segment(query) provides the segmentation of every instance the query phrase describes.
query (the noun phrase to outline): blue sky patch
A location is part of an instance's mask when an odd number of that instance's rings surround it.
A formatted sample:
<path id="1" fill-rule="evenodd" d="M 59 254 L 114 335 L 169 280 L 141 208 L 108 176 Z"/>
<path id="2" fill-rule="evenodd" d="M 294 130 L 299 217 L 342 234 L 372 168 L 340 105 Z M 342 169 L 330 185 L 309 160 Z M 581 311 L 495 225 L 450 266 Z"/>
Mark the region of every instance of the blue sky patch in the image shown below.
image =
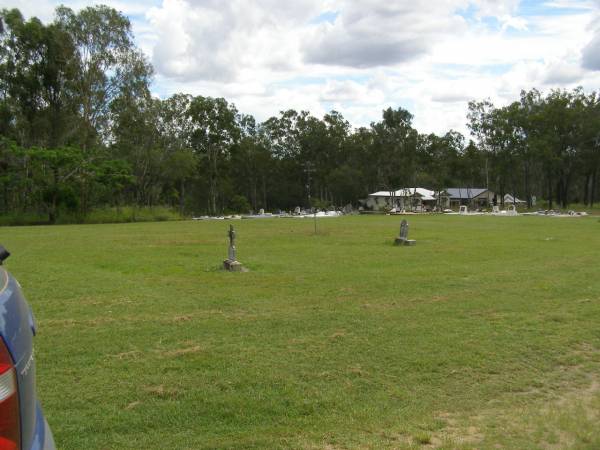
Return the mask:
<path id="1" fill-rule="evenodd" d="M 152 84 L 152 93 L 165 98 L 177 92 L 225 97 L 242 111 L 263 120 L 283 110 L 305 104 L 316 110 L 338 109 L 355 127 L 381 119 L 381 108 L 400 106 L 420 115 L 414 119 L 423 132 L 445 132 L 450 128 L 468 132 L 464 126 L 467 109 L 462 97 L 489 98 L 505 103 L 516 100 L 522 87 L 548 88 L 547 80 L 553 77 L 558 87 L 569 87 L 574 78 L 587 89 L 598 89 L 597 72 L 582 67 L 582 54 L 591 66 L 600 60 L 600 50 L 589 43 L 600 39 L 600 32 L 596 28 L 600 6 L 599 0 L 433 0 L 410 4 L 410 14 L 393 4 L 406 2 L 387 0 L 379 10 L 372 3 L 344 0 L 310 2 L 310 12 L 289 7 L 283 2 L 248 1 L 240 8 L 226 7 L 226 2 L 198 0 L 101 0 L 127 15 L 132 22 L 135 40 L 153 63 L 157 71 Z M 76 10 L 94 3 L 77 0 L 0 0 L 4 7 L 19 7 L 27 16 L 43 14 L 43 21 L 52 21 L 54 6 L 62 2 Z M 362 64 L 379 51 L 379 61 L 392 61 L 388 66 Z M 409 58 L 416 43 L 424 48 L 417 58 Z M 345 60 L 328 58 L 343 49 Z M 324 47 L 325 57 L 315 58 Z M 256 10 L 256 15 L 246 17 L 250 10 Z"/>
<path id="2" fill-rule="evenodd" d="M 329 23 L 333 24 L 339 15 L 339 12 L 335 11 L 327 11 L 323 13 L 314 18 L 309 22 L 312 24 Z"/>
<path id="3" fill-rule="evenodd" d="M 518 11 L 518 15 L 526 17 L 529 16 L 555 16 L 581 14 L 589 12 L 589 8 L 582 2 L 572 1 L 570 6 L 559 6 L 548 1 L 530 0 L 522 0 L 519 5 Z"/>

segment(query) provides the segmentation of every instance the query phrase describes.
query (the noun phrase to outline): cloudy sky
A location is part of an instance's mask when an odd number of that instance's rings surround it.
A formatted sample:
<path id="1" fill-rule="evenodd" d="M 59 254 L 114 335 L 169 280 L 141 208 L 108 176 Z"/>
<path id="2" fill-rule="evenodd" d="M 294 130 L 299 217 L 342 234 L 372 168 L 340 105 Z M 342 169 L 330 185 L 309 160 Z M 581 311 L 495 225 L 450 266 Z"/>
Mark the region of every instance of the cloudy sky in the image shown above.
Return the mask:
<path id="1" fill-rule="evenodd" d="M 452 128 L 466 133 L 466 113 L 468 100 L 489 98 L 497 104 L 507 103 L 518 98 L 520 90 L 535 87 L 544 90 L 582 86 L 589 91 L 600 88 L 600 0 L 289 0 L 107 0 L 103 2 L 123 12 L 132 22 L 136 41 L 153 63 L 156 73 L 152 88 L 156 95 L 164 98 L 176 92 L 225 97 L 243 111 L 263 120 L 285 109 L 309 110 L 318 117 L 335 108 L 355 126 L 366 125 L 381 118 L 381 110 L 389 106 L 407 108 L 415 117 L 414 122 L 419 131 L 443 133 Z M 0 0 L 1 7 L 18 7 L 27 16 L 35 15 L 46 21 L 52 20 L 54 9 L 60 2 L 77 10 L 93 3 L 84 1 L 22 0 Z"/>

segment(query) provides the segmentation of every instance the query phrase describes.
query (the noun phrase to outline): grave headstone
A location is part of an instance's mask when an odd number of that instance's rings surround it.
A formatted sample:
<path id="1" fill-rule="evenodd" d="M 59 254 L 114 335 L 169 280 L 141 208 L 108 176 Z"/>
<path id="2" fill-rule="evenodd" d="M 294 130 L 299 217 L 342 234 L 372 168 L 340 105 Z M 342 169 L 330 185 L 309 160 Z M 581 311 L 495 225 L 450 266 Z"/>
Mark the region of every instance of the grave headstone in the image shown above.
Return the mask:
<path id="1" fill-rule="evenodd" d="M 394 244 L 397 246 L 401 245 L 404 246 L 412 246 L 416 244 L 416 240 L 412 240 L 408 239 L 408 235 L 409 227 L 407 222 L 404 218 L 401 223 L 399 236 L 396 238 Z"/>
<path id="2" fill-rule="evenodd" d="M 500 210 L 499 205 L 494 205 L 492 210 L 492 214 L 500 214 Z"/>
<path id="3" fill-rule="evenodd" d="M 468 213 L 468 207 L 465 205 L 461 205 L 459 209 L 459 214 L 463 215 L 467 215 Z"/>
<path id="4" fill-rule="evenodd" d="M 512 204 L 508 206 L 507 213 L 508 216 L 514 216 L 518 215 L 518 213 L 514 204 Z"/>
<path id="5" fill-rule="evenodd" d="M 242 265 L 237 259 L 235 242 L 236 234 L 232 224 L 230 226 L 228 234 L 229 240 L 228 255 L 227 259 L 223 261 L 224 269 L 228 271 L 239 272 L 244 270 Z"/>
<path id="6" fill-rule="evenodd" d="M 265 214 L 265 210 L 262 208 L 260 208 L 259 211 L 259 215 L 263 215 Z"/>
<path id="7" fill-rule="evenodd" d="M 300 206 L 297 206 L 294 210 L 294 214 L 296 215 L 300 215 L 301 214 L 301 210 Z"/>

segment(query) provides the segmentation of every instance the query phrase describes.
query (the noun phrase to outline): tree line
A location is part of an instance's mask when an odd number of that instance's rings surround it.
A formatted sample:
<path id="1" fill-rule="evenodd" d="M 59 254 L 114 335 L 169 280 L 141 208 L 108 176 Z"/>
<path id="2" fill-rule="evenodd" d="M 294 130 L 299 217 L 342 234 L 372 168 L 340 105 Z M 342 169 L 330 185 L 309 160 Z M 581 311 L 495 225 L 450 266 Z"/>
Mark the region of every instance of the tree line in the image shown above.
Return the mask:
<path id="1" fill-rule="evenodd" d="M 425 186 L 437 191 L 450 187 L 488 187 L 503 196 L 507 193 L 527 199 L 530 205 L 533 197 L 546 199 L 550 208 L 575 202 L 593 205 L 596 200 L 600 159 L 600 102 L 596 92 L 555 90 L 545 95 L 533 89 L 508 106 L 497 107 L 488 100 L 471 102 L 467 119 L 474 140 L 452 130 L 443 135 L 421 134 L 413 126 L 413 116 L 402 108 L 384 110 L 380 120 L 367 127 L 353 128 L 340 112 L 332 111 L 320 119 L 305 111 L 286 110 L 260 123 L 224 99 L 178 93 L 162 100 L 151 96 L 152 66 L 134 43 L 130 22 L 124 15 L 107 6 L 87 7 L 77 12 L 61 5 L 52 23 L 46 24 L 34 17 L 27 21 L 17 9 L 0 11 L 0 212 L 5 213 L 35 212 L 46 215 L 51 224 L 64 211 L 84 217 L 95 208 L 134 205 L 141 207 L 168 205 L 185 214 L 244 212 L 261 208 L 290 210 L 297 206 L 327 207 L 354 204 L 371 192 L 409 186 Z"/>

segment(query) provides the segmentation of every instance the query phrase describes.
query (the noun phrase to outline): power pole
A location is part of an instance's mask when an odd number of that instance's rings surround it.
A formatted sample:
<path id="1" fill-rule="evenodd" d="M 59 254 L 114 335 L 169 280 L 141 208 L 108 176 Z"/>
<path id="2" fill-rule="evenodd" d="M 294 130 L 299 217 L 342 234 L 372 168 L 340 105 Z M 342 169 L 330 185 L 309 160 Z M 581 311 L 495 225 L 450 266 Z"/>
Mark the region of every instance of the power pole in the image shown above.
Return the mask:
<path id="1" fill-rule="evenodd" d="M 307 175 L 307 192 L 308 204 L 313 210 L 314 226 L 314 230 L 315 236 L 317 233 L 317 226 L 316 213 L 316 209 L 312 207 L 311 196 L 311 175 L 315 170 L 311 162 L 306 162 L 305 168 L 304 170 Z"/>

